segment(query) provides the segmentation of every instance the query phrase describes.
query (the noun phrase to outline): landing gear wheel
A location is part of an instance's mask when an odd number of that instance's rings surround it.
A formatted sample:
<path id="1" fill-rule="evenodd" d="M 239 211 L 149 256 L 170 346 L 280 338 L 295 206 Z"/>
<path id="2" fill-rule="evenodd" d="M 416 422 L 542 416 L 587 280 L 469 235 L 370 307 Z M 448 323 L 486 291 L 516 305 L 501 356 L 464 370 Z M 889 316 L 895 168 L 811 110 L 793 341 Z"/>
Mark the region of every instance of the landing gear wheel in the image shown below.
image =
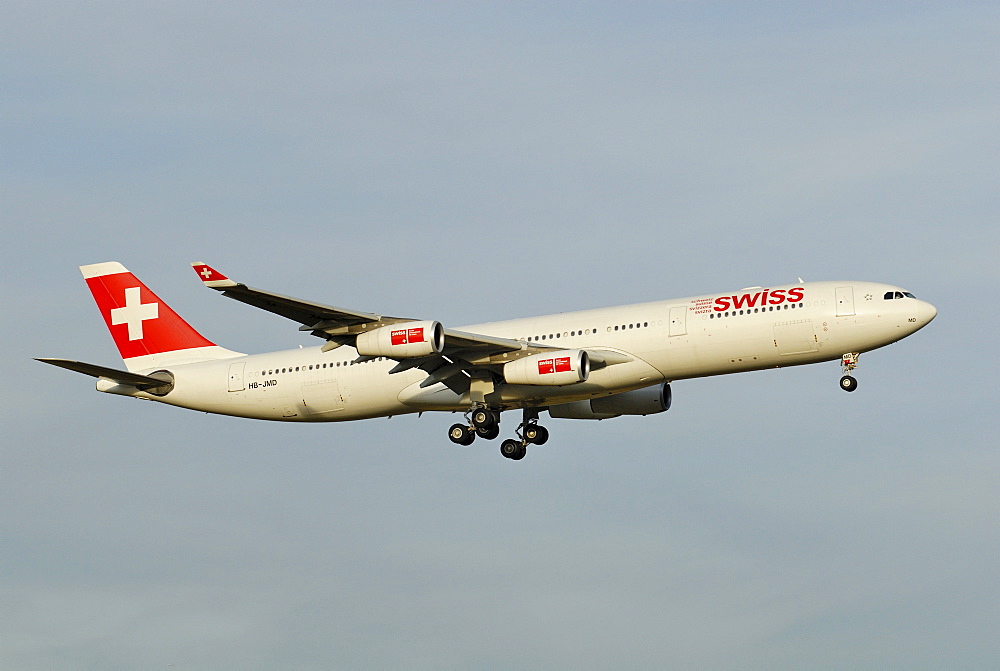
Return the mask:
<path id="1" fill-rule="evenodd" d="M 549 431 L 543 427 L 536 424 L 527 426 L 524 430 L 524 439 L 529 443 L 536 445 L 542 445 L 546 443 L 549 437 Z"/>
<path id="2" fill-rule="evenodd" d="M 449 430 L 449 438 L 453 443 L 464 446 L 467 446 L 472 444 L 476 437 L 476 432 L 469 427 L 461 424 L 454 424 Z"/>
<path id="3" fill-rule="evenodd" d="M 506 458 L 514 460 L 518 460 L 523 459 L 526 454 L 526 448 L 519 442 L 512 439 L 504 440 L 500 447 L 500 453 Z"/>
<path id="4" fill-rule="evenodd" d="M 499 425 L 499 418 L 498 414 L 493 412 L 486 408 L 477 408 L 472 413 L 471 420 L 476 429 L 484 429 Z"/>
<path id="5" fill-rule="evenodd" d="M 482 438 L 488 440 L 496 439 L 500 433 L 500 428 L 498 424 L 496 424 L 491 427 L 476 428 L 475 433 Z"/>
<path id="6" fill-rule="evenodd" d="M 851 392 L 855 391 L 857 389 L 858 383 L 856 379 L 848 375 L 844 375 L 840 380 L 840 386 L 844 391 Z"/>

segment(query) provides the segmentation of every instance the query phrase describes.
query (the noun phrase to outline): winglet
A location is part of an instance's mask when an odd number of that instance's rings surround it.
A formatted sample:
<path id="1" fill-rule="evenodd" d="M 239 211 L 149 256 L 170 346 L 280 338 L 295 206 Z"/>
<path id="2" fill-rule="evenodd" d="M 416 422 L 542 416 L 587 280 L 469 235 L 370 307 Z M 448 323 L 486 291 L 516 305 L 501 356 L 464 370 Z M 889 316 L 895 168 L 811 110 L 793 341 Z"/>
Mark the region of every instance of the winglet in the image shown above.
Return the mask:
<path id="1" fill-rule="evenodd" d="M 207 287 L 221 289 L 238 286 L 236 282 L 230 279 L 218 271 L 212 268 L 203 262 L 192 262 L 192 266 L 199 277 Z"/>

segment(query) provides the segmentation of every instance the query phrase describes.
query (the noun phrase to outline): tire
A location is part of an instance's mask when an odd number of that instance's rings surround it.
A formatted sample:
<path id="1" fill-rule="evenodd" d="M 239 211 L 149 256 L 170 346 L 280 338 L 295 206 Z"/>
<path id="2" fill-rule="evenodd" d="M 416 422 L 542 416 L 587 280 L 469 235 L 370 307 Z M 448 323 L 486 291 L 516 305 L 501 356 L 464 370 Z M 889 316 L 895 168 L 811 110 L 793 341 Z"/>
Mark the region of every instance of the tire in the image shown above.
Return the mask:
<path id="1" fill-rule="evenodd" d="M 462 424 L 454 424 L 449 430 L 449 439 L 454 443 L 463 446 L 470 446 L 475 439 L 477 433 L 471 430 L 466 426 Z"/>
<path id="2" fill-rule="evenodd" d="M 541 426 L 537 425 L 531 425 L 524 430 L 525 439 L 530 443 L 536 445 L 543 445 L 549 440 L 549 434 L 548 430 Z"/>
<path id="3" fill-rule="evenodd" d="M 516 456 L 523 449 L 519 442 L 512 439 L 507 439 L 501 443 L 500 450 L 501 455 L 509 459 L 515 459 L 524 458 Z"/>
<path id="4" fill-rule="evenodd" d="M 474 426 L 478 429 L 483 428 L 487 428 L 498 425 L 497 417 L 493 412 L 485 408 L 479 408 L 472 412 L 471 420 Z"/>
<path id="5" fill-rule="evenodd" d="M 857 389 L 858 383 L 856 379 L 848 375 L 846 375 L 841 378 L 840 382 L 840 386 L 844 391 L 851 392 L 855 391 Z"/>
<path id="6" fill-rule="evenodd" d="M 476 433 L 479 437 L 488 440 L 494 440 L 500 435 L 500 429 L 499 425 L 495 425 L 491 427 L 476 428 Z"/>

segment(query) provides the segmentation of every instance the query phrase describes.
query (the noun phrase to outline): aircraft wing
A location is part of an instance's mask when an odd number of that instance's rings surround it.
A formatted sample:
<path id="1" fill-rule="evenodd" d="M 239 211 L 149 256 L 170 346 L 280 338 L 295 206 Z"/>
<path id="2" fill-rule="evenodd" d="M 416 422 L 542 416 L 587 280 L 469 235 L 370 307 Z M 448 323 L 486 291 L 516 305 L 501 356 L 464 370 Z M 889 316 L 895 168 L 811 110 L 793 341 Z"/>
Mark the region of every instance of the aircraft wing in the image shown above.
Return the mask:
<path id="1" fill-rule="evenodd" d="M 234 281 L 203 262 L 194 262 L 193 267 L 205 285 L 220 292 L 225 296 L 279 315 L 300 323 L 300 331 L 307 331 L 328 341 L 328 349 L 352 342 L 358 333 L 390 325 L 416 321 L 411 318 L 394 317 L 336 307 L 286 296 L 253 288 Z M 552 349 L 548 346 L 530 345 L 514 340 L 447 329 L 443 332 L 445 336 L 445 355 L 465 355 L 460 357 L 480 361 L 499 354 L 518 352 L 532 353 Z"/>
<path id="2" fill-rule="evenodd" d="M 412 320 L 401 318 L 396 318 L 330 306 L 257 289 L 234 281 L 202 262 L 191 263 L 205 285 L 221 292 L 225 296 L 293 320 L 303 325 L 300 330 L 317 331 L 368 324 L 378 323 L 387 325 Z"/>
<path id="3" fill-rule="evenodd" d="M 205 285 L 220 292 L 225 296 L 282 316 L 301 324 L 299 329 L 327 340 L 324 351 L 353 343 L 361 334 L 391 325 L 418 321 L 410 318 L 393 317 L 335 307 L 256 289 L 235 281 L 202 262 L 194 262 L 193 267 Z M 504 364 L 523 357 L 562 349 L 554 345 L 522 341 L 443 328 L 444 345 L 440 353 L 425 356 L 401 358 L 391 357 L 399 363 L 389 372 L 396 373 L 415 368 L 423 369 L 430 376 L 424 383 L 443 382 L 458 392 L 468 388 L 469 378 L 476 375 L 476 369 L 488 369 L 498 373 Z M 589 350 L 596 368 L 630 361 L 631 357 L 605 350 Z M 372 360 L 374 356 L 359 356 L 357 362 Z"/>

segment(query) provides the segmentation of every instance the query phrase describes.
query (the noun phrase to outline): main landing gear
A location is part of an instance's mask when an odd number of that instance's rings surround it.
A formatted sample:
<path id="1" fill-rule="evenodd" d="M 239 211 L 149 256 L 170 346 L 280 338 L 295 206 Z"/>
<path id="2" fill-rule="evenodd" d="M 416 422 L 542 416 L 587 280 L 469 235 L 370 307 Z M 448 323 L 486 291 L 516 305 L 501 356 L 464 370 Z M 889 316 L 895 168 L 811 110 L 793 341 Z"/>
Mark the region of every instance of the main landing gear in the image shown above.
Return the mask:
<path id="1" fill-rule="evenodd" d="M 500 413 L 485 407 L 476 407 L 468 414 L 469 424 L 454 424 L 449 430 L 449 438 L 453 443 L 464 446 L 471 445 L 477 436 L 487 440 L 493 440 L 499 436 Z M 504 457 L 514 460 L 523 459 L 526 454 L 526 447 L 530 444 L 541 445 L 547 442 L 549 435 L 548 430 L 538 424 L 538 410 L 534 408 L 524 408 L 522 421 L 515 432 L 518 439 L 507 439 L 501 443 L 500 452 Z"/>
<path id="2" fill-rule="evenodd" d="M 844 375 L 840 378 L 840 387 L 845 391 L 852 392 L 857 389 L 858 383 L 856 379 L 849 374 L 856 366 L 861 353 L 847 353 L 842 356 L 841 364 Z"/>

